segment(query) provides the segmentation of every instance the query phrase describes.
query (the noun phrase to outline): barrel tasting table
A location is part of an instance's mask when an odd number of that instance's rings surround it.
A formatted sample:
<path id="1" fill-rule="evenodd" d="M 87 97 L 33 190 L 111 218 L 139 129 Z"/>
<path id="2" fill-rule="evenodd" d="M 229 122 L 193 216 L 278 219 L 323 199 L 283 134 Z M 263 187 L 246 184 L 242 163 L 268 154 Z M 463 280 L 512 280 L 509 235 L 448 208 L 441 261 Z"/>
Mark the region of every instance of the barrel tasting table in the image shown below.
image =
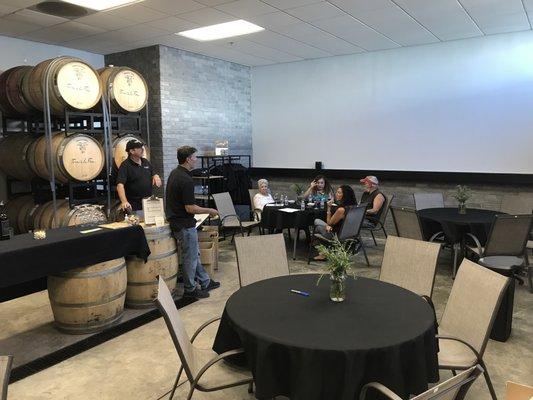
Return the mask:
<path id="1" fill-rule="evenodd" d="M 76 226 L 54 229 L 46 231 L 46 238 L 41 240 L 34 239 L 32 234 L 15 235 L 12 239 L 0 242 L 0 302 L 8 300 L 46 288 L 46 277 L 61 272 L 71 269 L 84 267 L 130 255 L 146 260 L 151 253 L 143 229 L 139 226 L 132 226 L 119 229 L 112 229 L 102 228 L 97 231 L 86 233 L 81 232 L 92 228 Z"/>

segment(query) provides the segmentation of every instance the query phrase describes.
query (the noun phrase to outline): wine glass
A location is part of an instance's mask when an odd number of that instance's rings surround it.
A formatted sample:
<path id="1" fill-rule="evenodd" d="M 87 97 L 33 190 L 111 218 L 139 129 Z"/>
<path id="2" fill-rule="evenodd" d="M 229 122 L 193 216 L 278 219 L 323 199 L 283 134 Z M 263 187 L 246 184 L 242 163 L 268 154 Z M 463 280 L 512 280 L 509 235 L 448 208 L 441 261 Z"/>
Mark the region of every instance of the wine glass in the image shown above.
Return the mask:
<path id="1" fill-rule="evenodd" d="M 276 193 L 274 195 L 274 201 L 276 205 L 278 203 L 279 195 L 280 194 Z"/>

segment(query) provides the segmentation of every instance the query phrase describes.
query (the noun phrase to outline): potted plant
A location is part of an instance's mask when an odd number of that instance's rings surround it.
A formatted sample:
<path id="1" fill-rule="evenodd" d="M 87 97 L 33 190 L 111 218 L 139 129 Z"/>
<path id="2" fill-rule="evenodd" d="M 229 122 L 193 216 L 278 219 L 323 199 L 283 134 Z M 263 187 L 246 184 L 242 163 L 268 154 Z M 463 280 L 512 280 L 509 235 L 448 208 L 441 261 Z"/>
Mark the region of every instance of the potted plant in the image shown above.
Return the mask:
<path id="1" fill-rule="evenodd" d="M 452 196 L 459 202 L 458 208 L 460 214 L 465 214 L 466 212 L 466 203 L 471 196 L 471 192 L 469 188 L 467 186 L 463 185 L 457 185 L 456 189 L 456 193 Z"/>
<path id="2" fill-rule="evenodd" d="M 291 188 L 295 193 L 297 197 L 299 199 L 304 191 L 304 189 L 302 185 L 296 183 L 291 185 Z"/>
<path id="3" fill-rule="evenodd" d="M 353 272 L 353 264 L 350 255 L 350 250 L 353 243 L 341 243 L 335 234 L 332 243 L 327 246 L 323 244 L 315 246 L 319 253 L 326 257 L 326 268 L 329 273 L 331 282 L 330 295 L 330 299 L 335 302 L 341 302 L 345 300 L 346 296 L 346 285 L 345 281 L 350 270 Z M 320 281 L 325 274 L 321 274 L 318 280 L 317 285 Z"/>

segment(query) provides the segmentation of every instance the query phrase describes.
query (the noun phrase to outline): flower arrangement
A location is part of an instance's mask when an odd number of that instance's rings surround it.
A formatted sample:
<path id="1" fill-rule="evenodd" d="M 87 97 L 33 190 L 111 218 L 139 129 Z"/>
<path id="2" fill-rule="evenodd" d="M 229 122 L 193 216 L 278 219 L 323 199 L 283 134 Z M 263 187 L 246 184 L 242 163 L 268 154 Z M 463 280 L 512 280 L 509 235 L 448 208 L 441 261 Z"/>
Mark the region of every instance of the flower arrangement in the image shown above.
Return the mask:
<path id="1" fill-rule="evenodd" d="M 353 243 L 341 243 L 336 235 L 335 235 L 331 244 L 327 246 L 323 244 L 315 246 L 319 253 L 325 256 L 327 261 L 326 268 L 330 276 L 332 282 L 330 292 L 331 301 L 338 302 L 344 301 L 346 296 L 345 291 L 345 280 L 348 273 L 351 269 L 354 279 L 355 277 L 350 251 Z M 325 274 L 324 272 L 319 278 L 317 282 L 317 286 Z"/>
<path id="2" fill-rule="evenodd" d="M 298 198 L 299 197 L 300 197 L 304 191 L 304 189 L 302 185 L 296 183 L 291 185 L 291 189 L 294 191 Z"/>
<path id="3" fill-rule="evenodd" d="M 465 214 L 466 212 L 466 202 L 471 196 L 471 192 L 469 188 L 465 185 L 457 185 L 456 189 L 456 193 L 452 196 L 459 202 L 459 213 L 461 214 Z"/>

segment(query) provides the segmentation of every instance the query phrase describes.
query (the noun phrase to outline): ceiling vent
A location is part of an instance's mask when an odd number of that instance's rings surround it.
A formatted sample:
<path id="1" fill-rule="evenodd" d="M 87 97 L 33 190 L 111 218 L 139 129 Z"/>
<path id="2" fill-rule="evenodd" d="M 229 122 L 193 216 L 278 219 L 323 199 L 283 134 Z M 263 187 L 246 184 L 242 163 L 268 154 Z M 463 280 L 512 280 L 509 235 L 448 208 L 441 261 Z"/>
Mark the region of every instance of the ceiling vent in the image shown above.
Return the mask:
<path id="1" fill-rule="evenodd" d="M 32 10 L 47 14 L 64 18 L 72 19 L 81 17 L 85 16 L 94 12 L 93 10 L 89 10 L 83 7 L 76 5 L 60 1 L 45 1 L 28 8 Z"/>

